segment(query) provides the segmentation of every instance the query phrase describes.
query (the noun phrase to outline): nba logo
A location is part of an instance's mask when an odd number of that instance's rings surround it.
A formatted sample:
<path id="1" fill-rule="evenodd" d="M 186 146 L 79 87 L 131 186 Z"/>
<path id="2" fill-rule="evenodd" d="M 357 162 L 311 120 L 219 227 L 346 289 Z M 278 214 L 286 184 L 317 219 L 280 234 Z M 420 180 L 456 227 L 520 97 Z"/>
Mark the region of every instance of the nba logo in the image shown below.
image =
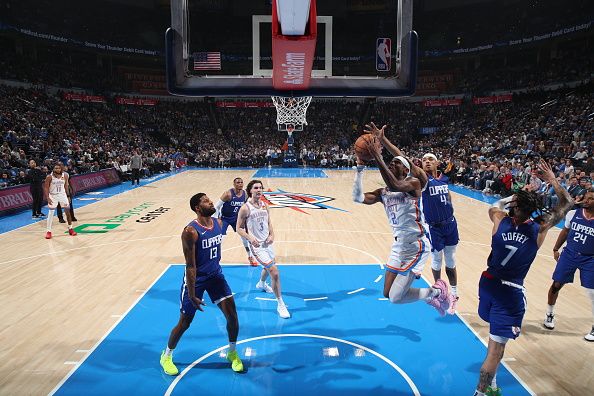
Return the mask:
<path id="1" fill-rule="evenodd" d="M 378 38 L 376 42 L 376 71 L 390 71 L 391 67 L 391 38 Z"/>

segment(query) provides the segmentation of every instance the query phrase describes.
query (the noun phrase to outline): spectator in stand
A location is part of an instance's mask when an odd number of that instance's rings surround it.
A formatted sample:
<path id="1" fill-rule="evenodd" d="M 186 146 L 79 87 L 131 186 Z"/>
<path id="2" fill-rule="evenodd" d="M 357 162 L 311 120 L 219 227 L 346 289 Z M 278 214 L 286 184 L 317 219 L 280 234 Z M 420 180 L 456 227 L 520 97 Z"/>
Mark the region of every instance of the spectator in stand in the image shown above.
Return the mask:
<path id="1" fill-rule="evenodd" d="M 7 188 L 10 184 L 10 178 L 7 172 L 2 172 L 0 175 L 0 189 Z"/>
<path id="2" fill-rule="evenodd" d="M 45 216 L 41 211 L 42 204 L 43 198 L 43 183 L 45 180 L 46 176 L 38 166 L 35 160 L 29 160 L 29 168 L 27 177 L 27 181 L 29 184 L 30 193 L 31 193 L 33 201 L 32 208 L 32 217 L 37 218 Z"/>

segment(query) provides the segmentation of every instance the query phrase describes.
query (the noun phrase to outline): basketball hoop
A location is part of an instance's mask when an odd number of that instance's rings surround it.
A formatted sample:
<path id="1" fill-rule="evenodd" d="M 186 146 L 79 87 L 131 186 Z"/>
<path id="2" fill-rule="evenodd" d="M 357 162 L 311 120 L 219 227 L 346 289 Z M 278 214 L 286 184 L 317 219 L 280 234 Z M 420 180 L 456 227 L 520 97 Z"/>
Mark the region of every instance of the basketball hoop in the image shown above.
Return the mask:
<path id="1" fill-rule="evenodd" d="M 272 100 L 277 110 L 277 117 L 276 121 L 278 126 L 278 131 L 283 131 L 292 132 L 296 130 L 298 131 L 302 131 L 304 125 L 307 125 L 306 114 L 308 107 L 312 99 L 312 96 L 300 97 L 289 97 L 271 96 Z"/>

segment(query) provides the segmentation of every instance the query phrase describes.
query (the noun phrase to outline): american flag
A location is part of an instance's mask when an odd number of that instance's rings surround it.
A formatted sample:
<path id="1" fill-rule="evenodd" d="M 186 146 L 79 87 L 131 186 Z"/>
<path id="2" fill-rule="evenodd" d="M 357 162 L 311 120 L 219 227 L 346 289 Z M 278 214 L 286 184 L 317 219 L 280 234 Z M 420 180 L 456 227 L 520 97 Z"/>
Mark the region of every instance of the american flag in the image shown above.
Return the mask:
<path id="1" fill-rule="evenodd" d="M 194 54 L 193 58 L 194 60 L 194 70 L 221 70 L 221 52 L 199 52 Z"/>

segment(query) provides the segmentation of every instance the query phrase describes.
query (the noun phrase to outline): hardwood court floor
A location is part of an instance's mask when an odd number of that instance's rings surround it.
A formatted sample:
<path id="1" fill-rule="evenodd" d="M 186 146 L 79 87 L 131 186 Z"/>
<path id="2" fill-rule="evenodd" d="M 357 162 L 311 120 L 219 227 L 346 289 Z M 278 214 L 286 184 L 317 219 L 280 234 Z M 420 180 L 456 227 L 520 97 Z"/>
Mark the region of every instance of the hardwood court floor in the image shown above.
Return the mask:
<path id="1" fill-rule="evenodd" d="M 247 184 L 254 170 L 191 170 L 103 200 L 77 210 L 78 226 L 89 224 L 87 231 L 107 231 L 102 233 L 81 233 L 76 237 L 67 236 L 65 225 L 54 222 L 54 240 L 44 240 L 45 221 L 0 235 L 0 305 L 2 345 L 0 349 L 0 395 L 45 394 L 51 391 L 106 333 L 170 264 L 183 262 L 180 239 L 181 230 L 193 217 L 188 205 L 189 197 L 197 192 L 206 192 L 214 201 L 230 186 L 234 177 L 243 177 Z M 289 192 L 313 194 L 336 198 L 323 204 L 348 211 L 328 209 L 307 209 L 302 212 L 286 208 L 271 210 L 275 234 L 275 247 L 279 264 L 315 263 L 319 264 L 383 262 L 387 257 L 392 239 L 381 204 L 367 207 L 351 202 L 352 171 L 328 171 L 329 178 L 264 178 L 265 187 Z M 594 346 L 581 338 L 592 325 L 591 308 L 579 284 L 568 286 L 562 290 L 557 306 L 557 327 L 552 333 L 542 328 L 547 292 L 554 265 L 551 250 L 559 230 L 554 228 L 550 233 L 526 281 L 528 306 L 521 337 L 507 346 L 506 356 L 507 365 L 539 395 L 565 395 L 588 394 L 594 387 L 594 372 L 590 364 L 594 359 Z M 486 341 L 489 326 L 477 316 L 477 283 L 489 252 L 491 224 L 487 214 L 488 205 L 458 194 L 453 194 L 461 239 L 457 254 L 460 300 L 458 311 L 462 318 Z M 224 240 L 223 263 L 244 263 L 246 259 L 239 237 L 232 233 Z M 365 172 L 364 187 L 370 191 L 381 186 L 379 172 Z M 443 339 L 444 353 L 459 354 L 465 351 L 448 351 L 448 339 Z M 431 279 L 429 263 L 425 270 L 426 279 Z"/>

